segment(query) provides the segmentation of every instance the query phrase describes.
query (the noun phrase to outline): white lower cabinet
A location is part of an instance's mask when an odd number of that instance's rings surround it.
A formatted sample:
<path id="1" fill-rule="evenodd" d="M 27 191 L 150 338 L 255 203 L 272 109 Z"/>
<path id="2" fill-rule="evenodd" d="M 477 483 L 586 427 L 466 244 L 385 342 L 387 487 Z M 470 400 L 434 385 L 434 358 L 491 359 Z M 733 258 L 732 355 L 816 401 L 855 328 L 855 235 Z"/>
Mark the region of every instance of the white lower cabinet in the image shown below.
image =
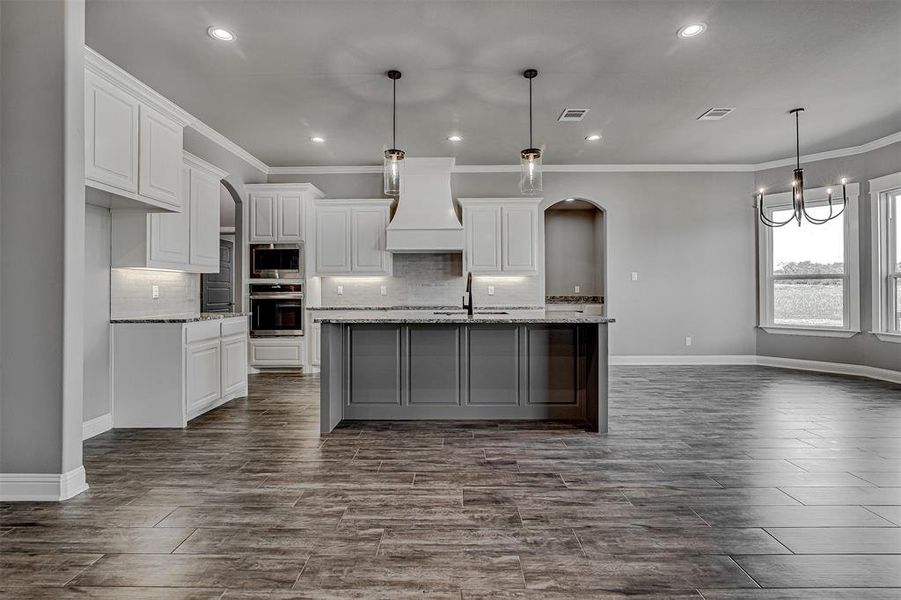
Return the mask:
<path id="1" fill-rule="evenodd" d="M 304 338 L 299 336 L 285 336 L 283 337 L 255 337 L 250 339 L 250 365 L 259 368 L 298 368 L 304 366 Z"/>
<path id="2" fill-rule="evenodd" d="M 247 395 L 247 317 L 228 318 L 185 323 L 113 323 L 113 410 L 114 428 L 142 427 L 185 427 L 188 421 L 234 398 Z"/>

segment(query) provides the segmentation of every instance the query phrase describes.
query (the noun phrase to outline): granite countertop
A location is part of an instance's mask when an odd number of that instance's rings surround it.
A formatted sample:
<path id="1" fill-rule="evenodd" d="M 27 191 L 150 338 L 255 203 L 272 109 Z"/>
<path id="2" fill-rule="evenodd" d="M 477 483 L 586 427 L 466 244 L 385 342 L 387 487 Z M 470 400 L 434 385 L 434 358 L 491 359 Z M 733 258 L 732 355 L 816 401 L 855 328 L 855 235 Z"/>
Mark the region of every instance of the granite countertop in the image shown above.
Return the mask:
<path id="1" fill-rule="evenodd" d="M 184 313 L 168 315 L 139 317 L 112 318 L 110 323 L 183 323 L 212 320 L 240 317 L 247 317 L 250 313 L 222 312 L 215 313 Z"/>
<path id="2" fill-rule="evenodd" d="M 546 296 L 546 304 L 604 304 L 604 296 L 564 295 Z"/>
<path id="3" fill-rule="evenodd" d="M 455 305 L 404 305 L 382 306 L 331 306 L 305 307 L 310 311 L 360 311 L 362 310 L 371 311 L 458 311 L 463 310 L 459 304 Z M 484 306 L 479 310 L 489 310 L 496 311 L 503 310 L 507 311 L 514 310 L 543 310 L 538 306 L 505 306 L 502 305 L 498 306 Z"/>
<path id="4" fill-rule="evenodd" d="M 511 309 L 506 311 L 492 308 L 477 309 L 473 317 L 468 317 L 465 311 L 455 307 L 452 314 L 435 314 L 435 309 L 419 310 L 336 310 L 314 315 L 314 322 L 323 323 L 365 324 L 370 323 L 422 323 L 426 324 L 441 323 L 457 324 L 468 323 L 505 323 L 518 324 L 535 323 L 588 324 L 613 323 L 614 319 L 582 313 L 561 311 L 546 311 L 542 309 L 520 310 Z M 496 314 L 502 311 L 506 314 Z"/>

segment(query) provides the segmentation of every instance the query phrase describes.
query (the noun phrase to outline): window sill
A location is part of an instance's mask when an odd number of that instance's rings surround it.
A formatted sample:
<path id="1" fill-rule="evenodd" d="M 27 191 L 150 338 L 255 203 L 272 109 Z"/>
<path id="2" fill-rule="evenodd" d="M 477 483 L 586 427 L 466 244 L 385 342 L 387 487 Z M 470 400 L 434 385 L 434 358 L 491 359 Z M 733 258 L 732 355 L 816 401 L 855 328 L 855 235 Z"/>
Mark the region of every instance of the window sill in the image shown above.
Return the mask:
<path id="1" fill-rule="evenodd" d="M 877 332 L 872 332 L 878 339 L 884 342 L 901 343 L 901 333 Z"/>
<path id="2" fill-rule="evenodd" d="M 850 338 L 861 332 L 857 330 L 835 329 L 817 328 L 788 327 L 780 326 L 760 326 L 759 328 L 771 334 L 805 336 L 843 338 Z"/>

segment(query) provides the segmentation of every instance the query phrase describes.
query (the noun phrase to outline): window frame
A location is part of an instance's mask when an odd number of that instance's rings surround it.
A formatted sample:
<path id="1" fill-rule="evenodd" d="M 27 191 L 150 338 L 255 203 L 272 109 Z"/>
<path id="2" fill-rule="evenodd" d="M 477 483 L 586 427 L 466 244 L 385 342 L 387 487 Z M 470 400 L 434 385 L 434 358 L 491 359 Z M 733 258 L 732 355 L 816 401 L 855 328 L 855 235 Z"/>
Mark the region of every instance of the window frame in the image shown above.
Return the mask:
<path id="1" fill-rule="evenodd" d="M 869 185 L 871 203 L 872 297 L 872 333 L 881 341 L 901 343 L 901 329 L 897 328 L 891 311 L 896 304 L 897 279 L 901 279 L 901 272 L 895 270 L 892 259 L 901 240 L 895 238 L 894 220 L 901 218 L 901 214 L 896 213 L 896 208 L 890 200 L 895 195 L 891 192 L 901 191 L 901 171 L 870 180 Z M 895 280 L 895 286 L 888 285 L 890 279 Z"/>
<path id="2" fill-rule="evenodd" d="M 844 244 L 843 305 L 843 327 L 835 327 L 804 325 L 779 325 L 774 323 L 773 285 L 776 278 L 773 273 L 773 229 L 757 221 L 758 235 L 758 327 L 768 333 L 777 334 L 848 338 L 860 333 L 859 233 L 858 211 L 859 201 L 859 183 L 848 183 L 847 187 L 848 203 L 844 213 L 843 240 Z M 770 217 L 775 210 L 783 210 L 792 206 L 791 192 L 768 195 L 765 199 L 764 212 Z M 805 190 L 805 204 L 813 207 L 827 204 L 826 187 Z M 805 221 L 803 226 L 816 227 Z"/>

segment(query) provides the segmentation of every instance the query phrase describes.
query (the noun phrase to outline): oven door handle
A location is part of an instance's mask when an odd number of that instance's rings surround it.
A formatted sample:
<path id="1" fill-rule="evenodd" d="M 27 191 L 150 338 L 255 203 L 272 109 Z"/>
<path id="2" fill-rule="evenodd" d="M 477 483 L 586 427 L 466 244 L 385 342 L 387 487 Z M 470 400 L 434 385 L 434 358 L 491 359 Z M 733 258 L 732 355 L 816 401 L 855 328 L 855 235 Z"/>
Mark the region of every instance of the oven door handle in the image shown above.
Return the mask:
<path id="1" fill-rule="evenodd" d="M 257 294 L 251 294 L 250 299 L 265 300 L 292 299 L 299 300 L 303 300 L 303 294 L 293 293 L 274 293 L 270 294 L 264 293 Z"/>

